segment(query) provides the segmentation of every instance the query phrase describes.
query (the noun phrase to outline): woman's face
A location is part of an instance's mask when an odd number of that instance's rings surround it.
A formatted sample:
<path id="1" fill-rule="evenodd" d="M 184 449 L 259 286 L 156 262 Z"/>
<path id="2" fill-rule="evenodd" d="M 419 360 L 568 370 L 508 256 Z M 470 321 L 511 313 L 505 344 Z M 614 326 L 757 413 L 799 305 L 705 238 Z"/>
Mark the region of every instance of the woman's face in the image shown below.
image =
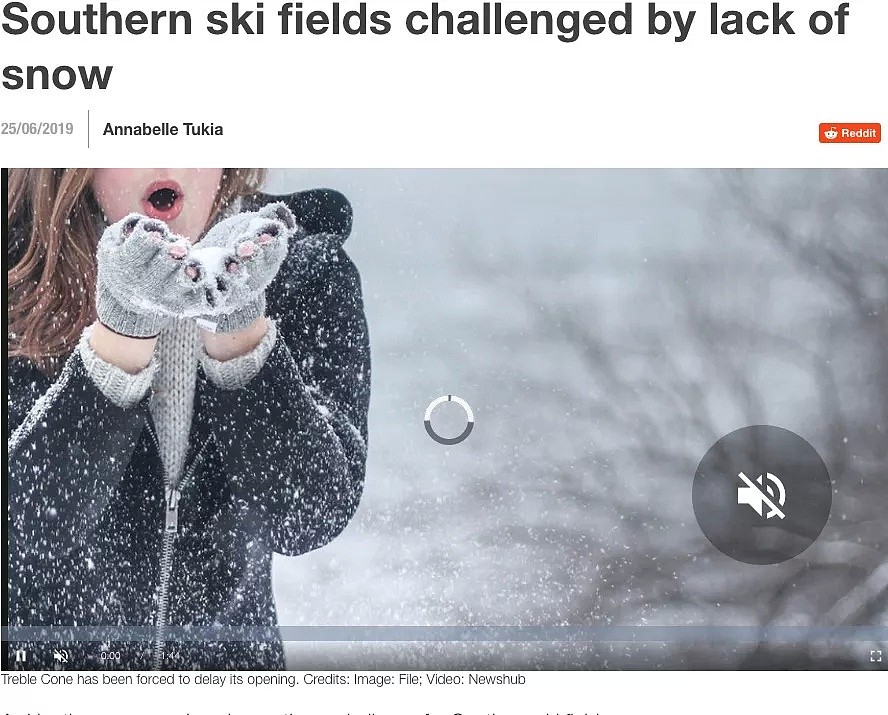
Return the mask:
<path id="1" fill-rule="evenodd" d="M 139 213 L 164 221 L 176 233 L 197 241 L 207 224 L 222 177 L 223 169 L 97 169 L 93 175 L 92 186 L 95 196 L 109 223 L 114 223 L 130 213 Z"/>

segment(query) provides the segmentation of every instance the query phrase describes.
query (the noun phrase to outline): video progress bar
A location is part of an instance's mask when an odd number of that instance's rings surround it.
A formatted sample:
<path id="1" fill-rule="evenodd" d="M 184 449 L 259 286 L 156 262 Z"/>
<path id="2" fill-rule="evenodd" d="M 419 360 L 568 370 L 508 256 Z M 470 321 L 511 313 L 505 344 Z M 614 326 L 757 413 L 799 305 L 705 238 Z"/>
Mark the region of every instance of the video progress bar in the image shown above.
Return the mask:
<path id="1" fill-rule="evenodd" d="M 450 643 L 560 643 L 652 642 L 697 644 L 704 643 L 794 643 L 827 642 L 838 643 L 871 642 L 888 642 L 888 626 L 777 626 L 769 627 L 747 626 L 459 626 L 284 626 L 278 627 L 168 626 L 166 640 L 179 642 L 262 641 L 279 636 L 285 642 L 339 642 L 356 643 L 379 642 Z M 10 626 L 1 628 L 3 640 L 10 642 L 149 642 L 155 639 L 157 631 L 151 626 L 123 627 Z"/>

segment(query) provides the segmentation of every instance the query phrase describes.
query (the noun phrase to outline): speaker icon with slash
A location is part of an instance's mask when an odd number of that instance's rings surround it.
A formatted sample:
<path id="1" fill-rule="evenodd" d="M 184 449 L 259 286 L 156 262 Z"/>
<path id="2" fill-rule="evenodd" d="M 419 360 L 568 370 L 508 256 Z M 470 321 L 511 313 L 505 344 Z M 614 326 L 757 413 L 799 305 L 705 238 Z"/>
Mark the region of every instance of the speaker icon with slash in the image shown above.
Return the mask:
<path id="1" fill-rule="evenodd" d="M 693 511 L 702 531 L 711 544 L 725 555 L 743 563 L 759 565 L 777 564 L 799 556 L 819 537 L 828 520 L 832 503 L 832 483 L 826 464 L 812 445 L 802 437 L 784 428 L 768 425 L 753 425 L 735 430 L 715 442 L 700 462 L 695 473 L 692 491 Z"/>
<path id="2" fill-rule="evenodd" d="M 780 519 L 784 519 L 786 515 L 782 510 L 786 500 L 786 490 L 781 480 L 770 472 L 759 476 L 754 482 L 741 471 L 737 476 L 747 485 L 738 487 L 737 503 L 749 505 L 759 516 L 768 519 L 776 516 Z M 766 505 L 769 509 L 766 515 L 764 512 Z"/>

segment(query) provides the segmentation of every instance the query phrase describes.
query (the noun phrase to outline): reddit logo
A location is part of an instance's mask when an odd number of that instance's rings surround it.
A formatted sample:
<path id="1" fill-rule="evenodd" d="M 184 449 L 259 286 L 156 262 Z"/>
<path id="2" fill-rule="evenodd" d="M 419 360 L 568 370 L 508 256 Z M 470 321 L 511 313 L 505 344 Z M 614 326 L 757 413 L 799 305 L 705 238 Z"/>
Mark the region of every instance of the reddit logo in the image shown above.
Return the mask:
<path id="1" fill-rule="evenodd" d="M 821 123 L 819 127 L 820 133 L 820 143 L 881 143 L 881 124 L 877 123 Z"/>

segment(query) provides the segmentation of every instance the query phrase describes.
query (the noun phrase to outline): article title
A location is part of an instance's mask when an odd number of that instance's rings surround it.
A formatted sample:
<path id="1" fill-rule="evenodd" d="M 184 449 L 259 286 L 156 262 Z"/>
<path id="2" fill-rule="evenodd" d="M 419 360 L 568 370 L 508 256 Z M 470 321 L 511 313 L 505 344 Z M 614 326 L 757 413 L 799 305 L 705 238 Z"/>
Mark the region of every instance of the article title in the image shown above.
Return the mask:
<path id="1" fill-rule="evenodd" d="M 683 43 L 694 33 L 730 36 L 766 36 L 808 33 L 818 36 L 845 35 L 849 22 L 851 2 L 843 2 L 833 7 L 804 12 L 788 7 L 786 2 L 773 2 L 762 8 L 738 10 L 723 2 L 713 2 L 701 9 L 678 9 L 663 0 L 659 2 L 608 4 L 608 9 L 528 9 L 523 2 L 519 9 L 502 2 L 475 3 L 470 9 L 455 7 L 456 3 L 434 2 L 412 9 L 399 8 L 397 13 L 365 3 L 318 3 L 287 2 L 267 9 L 264 2 L 234 2 L 195 18 L 189 10 L 163 9 L 117 11 L 110 2 L 86 3 L 80 9 L 42 10 L 18 1 L 3 5 L 2 33 L 9 36 L 114 35 L 189 35 L 200 31 L 216 36 L 277 34 L 287 36 L 324 35 L 383 36 L 399 30 L 415 36 L 433 35 L 484 36 L 544 36 L 568 43 L 603 35 L 624 36 L 641 33 Z M 8 65 L 3 68 L 3 89 L 108 89 L 114 69 L 112 65 L 86 65 L 49 67 L 42 65 Z"/>

